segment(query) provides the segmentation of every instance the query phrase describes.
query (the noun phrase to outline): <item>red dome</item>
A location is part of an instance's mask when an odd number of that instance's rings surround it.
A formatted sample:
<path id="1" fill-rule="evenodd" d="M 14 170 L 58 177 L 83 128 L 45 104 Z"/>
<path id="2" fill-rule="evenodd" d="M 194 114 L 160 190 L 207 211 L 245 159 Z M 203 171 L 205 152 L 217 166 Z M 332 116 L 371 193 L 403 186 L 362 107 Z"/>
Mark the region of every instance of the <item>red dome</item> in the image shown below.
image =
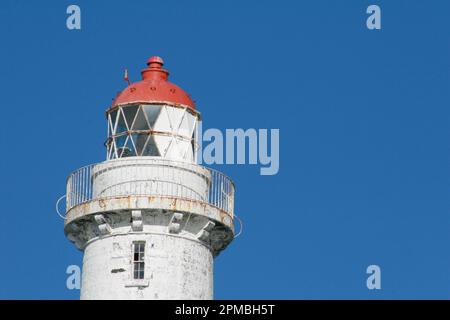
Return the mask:
<path id="1" fill-rule="evenodd" d="M 141 72 L 142 76 L 142 80 L 131 84 L 120 93 L 118 94 L 113 102 L 112 107 L 119 105 L 133 103 L 161 102 L 165 102 L 173 104 L 181 104 L 195 110 L 195 103 L 185 91 L 176 85 L 167 80 L 169 73 L 168 71 L 162 68 L 164 61 L 159 57 L 155 56 L 150 58 L 147 62 L 148 67 Z"/>

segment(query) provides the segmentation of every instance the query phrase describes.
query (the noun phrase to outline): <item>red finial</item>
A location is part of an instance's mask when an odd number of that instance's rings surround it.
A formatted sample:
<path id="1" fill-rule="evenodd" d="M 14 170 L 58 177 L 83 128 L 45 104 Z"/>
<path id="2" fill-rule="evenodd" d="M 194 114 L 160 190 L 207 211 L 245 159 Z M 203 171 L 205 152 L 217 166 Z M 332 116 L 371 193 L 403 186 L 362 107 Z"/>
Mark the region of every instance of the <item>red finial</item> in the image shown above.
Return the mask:
<path id="1" fill-rule="evenodd" d="M 150 66 L 154 65 L 154 67 L 157 67 L 157 65 L 163 66 L 164 62 L 162 58 L 158 56 L 153 56 L 147 60 L 147 65 Z"/>
<path id="2" fill-rule="evenodd" d="M 141 73 L 144 80 L 150 79 L 154 79 L 167 80 L 168 76 L 168 71 L 162 68 L 164 62 L 162 58 L 157 56 L 153 56 L 147 60 L 147 64 L 148 68 L 144 69 Z"/>

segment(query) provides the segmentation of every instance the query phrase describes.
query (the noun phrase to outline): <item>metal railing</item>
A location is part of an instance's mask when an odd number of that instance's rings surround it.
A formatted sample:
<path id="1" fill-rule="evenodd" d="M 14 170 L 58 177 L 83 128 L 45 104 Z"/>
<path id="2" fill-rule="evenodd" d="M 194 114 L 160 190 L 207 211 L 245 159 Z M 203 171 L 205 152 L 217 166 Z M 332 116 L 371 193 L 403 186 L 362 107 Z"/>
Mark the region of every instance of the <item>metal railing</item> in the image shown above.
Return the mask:
<path id="1" fill-rule="evenodd" d="M 109 167 L 102 164 L 94 164 L 83 167 L 71 173 L 67 180 L 66 207 L 66 212 L 78 205 L 94 200 L 119 196 L 169 196 L 208 203 L 228 213 L 233 217 L 234 199 L 234 184 L 227 176 L 218 171 L 208 168 L 204 168 L 210 172 L 203 178 L 207 184 L 207 189 L 206 194 L 200 194 L 198 190 L 195 190 L 187 186 L 183 181 L 184 177 L 178 175 L 177 171 L 172 169 L 184 169 L 192 175 L 194 172 L 189 170 L 189 164 L 179 162 L 172 166 L 168 163 L 165 165 L 123 165 L 126 169 L 121 173 L 122 177 L 116 184 L 110 185 L 102 190 L 95 190 L 94 184 L 98 182 L 100 175 L 106 172 L 120 168 L 122 166 L 115 166 Z M 140 170 L 144 167 L 150 167 L 155 176 L 149 177 L 148 173 L 141 178 Z"/>

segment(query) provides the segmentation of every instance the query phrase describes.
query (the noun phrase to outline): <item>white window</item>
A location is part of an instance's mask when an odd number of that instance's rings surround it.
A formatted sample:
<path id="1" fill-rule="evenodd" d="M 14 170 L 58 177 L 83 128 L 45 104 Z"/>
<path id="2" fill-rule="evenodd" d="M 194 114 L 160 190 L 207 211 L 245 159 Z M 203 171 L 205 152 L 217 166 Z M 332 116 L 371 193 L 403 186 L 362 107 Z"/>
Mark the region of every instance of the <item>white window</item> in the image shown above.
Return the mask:
<path id="1" fill-rule="evenodd" d="M 135 241 L 137 242 L 133 242 L 133 279 L 144 279 L 145 259 L 144 261 L 145 246 L 145 242 L 143 241 Z"/>

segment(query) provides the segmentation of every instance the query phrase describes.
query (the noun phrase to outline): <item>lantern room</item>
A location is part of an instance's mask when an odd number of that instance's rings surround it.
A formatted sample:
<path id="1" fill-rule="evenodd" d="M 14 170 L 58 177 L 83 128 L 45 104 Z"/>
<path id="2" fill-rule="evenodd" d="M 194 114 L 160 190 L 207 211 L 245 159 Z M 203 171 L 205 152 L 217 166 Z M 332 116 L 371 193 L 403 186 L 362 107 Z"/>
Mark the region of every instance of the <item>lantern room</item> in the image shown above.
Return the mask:
<path id="1" fill-rule="evenodd" d="M 195 156 L 198 145 L 196 136 L 200 114 L 196 111 L 194 103 L 186 92 L 174 84 L 168 81 L 168 71 L 162 68 L 163 60 L 158 57 L 151 57 L 147 63 L 148 67 L 141 72 L 143 80 L 131 84 L 117 95 L 112 105 L 106 112 L 108 124 L 108 138 L 106 142 L 108 160 L 129 157 L 157 157 L 181 161 L 196 162 Z"/>

